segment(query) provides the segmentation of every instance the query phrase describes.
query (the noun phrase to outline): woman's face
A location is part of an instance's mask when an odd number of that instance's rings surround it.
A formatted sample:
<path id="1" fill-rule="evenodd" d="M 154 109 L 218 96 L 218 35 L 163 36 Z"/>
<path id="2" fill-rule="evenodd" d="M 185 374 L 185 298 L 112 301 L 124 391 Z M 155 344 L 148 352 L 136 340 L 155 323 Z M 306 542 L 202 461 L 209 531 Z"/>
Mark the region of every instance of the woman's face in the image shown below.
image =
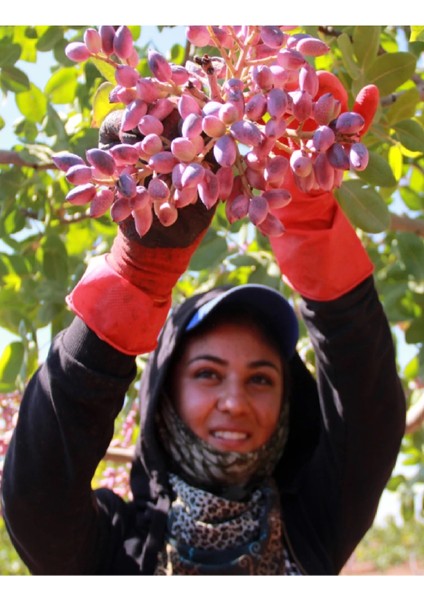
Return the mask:
<path id="1" fill-rule="evenodd" d="M 257 449 L 267 441 L 275 430 L 279 417 L 283 394 L 283 367 L 280 355 L 265 339 L 259 330 L 249 324 L 221 323 L 212 330 L 187 340 L 173 373 L 172 392 L 178 414 L 190 429 L 199 437 L 221 451 L 233 451 L 246 453 Z"/>

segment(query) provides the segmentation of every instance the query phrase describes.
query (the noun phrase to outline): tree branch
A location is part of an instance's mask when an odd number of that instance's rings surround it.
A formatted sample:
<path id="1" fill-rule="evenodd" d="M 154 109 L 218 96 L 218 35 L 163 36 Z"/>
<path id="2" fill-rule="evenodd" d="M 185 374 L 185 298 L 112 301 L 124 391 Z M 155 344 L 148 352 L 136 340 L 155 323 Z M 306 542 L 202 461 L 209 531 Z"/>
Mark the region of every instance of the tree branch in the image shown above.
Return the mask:
<path id="1" fill-rule="evenodd" d="M 9 150 L 0 150 L 0 164 L 4 164 L 13 165 L 21 167 L 30 167 L 38 170 L 57 169 L 53 162 L 45 163 L 39 163 L 25 160 L 18 152 Z"/>
<path id="2" fill-rule="evenodd" d="M 121 463 L 125 463 L 130 462 L 134 459 L 135 448 L 134 446 L 127 448 L 115 446 L 109 446 L 104 457 L 104 460 L 111 460 L 115 462 Z"/>
<path id="3" fill-rule="evenodd" d="M 409 434 L 413 433 L 419 429 L 422 425 L 424 421 L 424 395 L 420 400 L 413 405 L 407 412 L 406 421 L 405 434 Z"/>
<path id="4" fill-rule="evenodd" d="M 391 212 L 391 222 L 389 228 L 394 231 L 400 231 L 413 233 L 420 237 L 424 237 L 424 220 L 411 218 L 405 215 L 398 215 Z"/>

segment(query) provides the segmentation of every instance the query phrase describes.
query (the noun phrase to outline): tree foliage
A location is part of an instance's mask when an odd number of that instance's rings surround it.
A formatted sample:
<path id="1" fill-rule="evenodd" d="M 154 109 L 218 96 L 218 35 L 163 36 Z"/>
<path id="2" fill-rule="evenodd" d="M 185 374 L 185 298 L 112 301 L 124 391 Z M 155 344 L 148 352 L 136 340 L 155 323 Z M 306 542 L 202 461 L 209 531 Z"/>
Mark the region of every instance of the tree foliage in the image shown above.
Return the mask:
<path id="1" fill-rule="evenodd" d="M 70 41 L 81 41 L 86 26 L 0 26 L 0 84 L 3 95 L 14 99 L 21 118 L 13 125 L 16 141 L 11 148 L 0 148 L 0 327 L 12 334 L 13 340 L 0 351 L 1 434 L 5 448 L 7 432 L 13 425 L 9 399 L 19 393 L 44 356 L 46 343 L 72 319 L 64 299 L 82 274 L 90 258 L 108 250 L 116 232 L 116 226 L 107 215 L 91 220 L 83 208 L 65 203 L 64 199 L 71 186 L 53 164 L 52 156 L 63 149 L 84 157 L 85 150 L 96 145 L 99 125 L 109 110 L 107 81 L 114 75 L 93 59 L 80 64 L 71 63 L 63 51 Z M 380 89 L 381 101 L 374 123 L 363 140 L 370 152 L 369 166 L 362 172 L 348 173 L 342 186 L 336 193 L 339 202 L 358 232 L 375 266 L 375 278 L 398 348 L 399 367 L 409 404 L 418 407 L 423 404 L 424 358 L 424 119 L 423 110 L 424 88 L 423 72 L 424 26 L 310 26 L 299 29 L 323 38 L 331 49 L 328 55 L 315 59 L 315 67 L 335 73 L 348 92 L 350 107 L 359 89 L 372 82 Z M 230 226 L 220 204 L 211 228 L 191 262 L 189 270 L 175 289 L 175 302 L 195 291 L 223 283 L 260 282 L 280 289 L 296 303 L 298 299 L 283 283 L 266 239 L 248 222 L 238 222 Z M 403 453 L 409 464 L 424 465 L 424 440 L 422 428 L 412 426 L 404 441 Z M 43 55 L 49 57 L 49 75 L 42 89 L 27 74 Z M 416 484 L 424 481 L 424 472 L 417 467 L 412 479 L 393 477 L 390 488 L 414 493 Z M 190 45 L 176 44 L 168 49 L 168 59 L 182 64 L 190 51 Z M 141 57 L 148 53 L 141 43 L 142 27 L 131 27 Z M 126 410 L 129 414 L 138 389 L 135 384 L 129 392 Z M 302 338 L 300 348 L 306 358 L 311 358 L 307 338 Z M 147 61 L 142 59 L 139 69 L 147 75 Z M 0 129 L 6 125 L 0 109 Z M 170 27 L 164 27 L 160 35 L 165 36 Z"/>

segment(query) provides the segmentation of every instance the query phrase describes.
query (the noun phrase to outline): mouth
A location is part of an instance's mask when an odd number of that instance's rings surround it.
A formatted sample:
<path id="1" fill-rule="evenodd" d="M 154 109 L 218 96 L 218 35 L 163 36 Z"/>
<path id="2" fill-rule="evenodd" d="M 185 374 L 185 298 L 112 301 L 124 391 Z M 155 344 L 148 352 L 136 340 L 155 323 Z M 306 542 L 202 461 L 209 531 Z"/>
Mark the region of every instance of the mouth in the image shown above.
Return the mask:
<path id="1" fill-rule="evenodd" d="M 212 432 L 212 436 L 217 439 L 223 440 L 238 441 L 243 441 L 248 439 L 249 435 L 245 432 L 234 431 L 224 430 L 217 430 Z"/>

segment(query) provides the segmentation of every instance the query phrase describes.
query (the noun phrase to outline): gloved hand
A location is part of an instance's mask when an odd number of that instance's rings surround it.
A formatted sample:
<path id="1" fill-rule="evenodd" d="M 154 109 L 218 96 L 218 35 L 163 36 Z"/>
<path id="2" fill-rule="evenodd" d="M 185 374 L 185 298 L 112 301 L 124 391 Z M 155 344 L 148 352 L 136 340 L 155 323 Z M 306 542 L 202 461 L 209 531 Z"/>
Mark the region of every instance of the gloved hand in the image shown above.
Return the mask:
<path id="1" fill-rule="evenodd" d="M 351 290 L 373 272 L 373 266 L 354 229 L 342 211 L 332 192 L 317 192 L 303 193 L 296 185 L 290 169 L 284 186 L 292 193 L 292 201 L 286 207 L 271 211 L 285 225 L 285 232 L 282 236 L 270 239 L 271 246 L 285 281 L 303 296 L 313 300 L 323 301 L 335 299 Z M 360 135 L 365 134 L 372 121 L 379 103 L 378 89 L 374 86 L 366 86 L 358 95 L 352 110 L 362 115 L 366 121 Z M 342 110 L 346 111 L 346 93 L 336 77 L 326 72 L 320 79 L 320 95 L 329 91 L 342 101 Z"/>
<path id="2" fill-rule="evenodd" d="M 163 226 L 155 215 L 151 229 L 141 237 L 137 233 L 132 216 L 119 224 L 118 231 L 110 252 L 91 261 L 84 276 L 67 298 L 68 305 L 99 337 L 123 353 L 135 355 L 151 351 L 156 345 L 157 338 L 171 305 L 173 287 L 187 268 L 192 256 L 205 234 L 215 212 L 215 208 L 209 209 L 200 200 L 179 210 L 178 218 L 174 224 L 168 227 Z M 142 139 L 137 132 L 120 132 L 122 113 L 116 110 L 106 118 L 99 131 L 99 146 L 104 150 L 118 143 L 134 143 Z M 177 135 L 178 117 L 175 110 L 164 122 L 166 136 L 171 139 Z"/>

